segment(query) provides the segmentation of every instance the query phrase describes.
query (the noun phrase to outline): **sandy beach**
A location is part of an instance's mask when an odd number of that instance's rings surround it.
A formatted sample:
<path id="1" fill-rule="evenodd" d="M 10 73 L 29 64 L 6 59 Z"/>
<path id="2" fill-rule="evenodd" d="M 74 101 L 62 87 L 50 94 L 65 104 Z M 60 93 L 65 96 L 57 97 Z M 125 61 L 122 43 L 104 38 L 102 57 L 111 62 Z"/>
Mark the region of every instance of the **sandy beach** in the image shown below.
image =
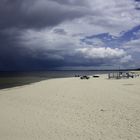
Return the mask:
<path id="1" fill-rule="evenodd" d="M 107 79 L 107 75 L 101 75 L 100 78 L 91 78 L 88 80 L 81 80 L 78 78 L 66 78 L 52 79 L 24 86 L 0 90 L 0 140 L 139 140 L 140 138 L 140 77 L 135 78 L 115 80 L 116 79 Z"/>

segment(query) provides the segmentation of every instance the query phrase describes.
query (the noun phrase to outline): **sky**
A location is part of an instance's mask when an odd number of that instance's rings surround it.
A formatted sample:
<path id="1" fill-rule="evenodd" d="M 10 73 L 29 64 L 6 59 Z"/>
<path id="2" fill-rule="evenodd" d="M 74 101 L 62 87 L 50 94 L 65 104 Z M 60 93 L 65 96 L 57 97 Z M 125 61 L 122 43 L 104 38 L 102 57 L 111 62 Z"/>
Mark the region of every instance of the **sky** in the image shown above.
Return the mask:
<path id="1" fill-rule="evenodd" d="M 0 0 L 0 71 L 27 70 L 75 70 L 110 69 L 117 69 L 140 68 L 140 0 L 21 0 Z"/>

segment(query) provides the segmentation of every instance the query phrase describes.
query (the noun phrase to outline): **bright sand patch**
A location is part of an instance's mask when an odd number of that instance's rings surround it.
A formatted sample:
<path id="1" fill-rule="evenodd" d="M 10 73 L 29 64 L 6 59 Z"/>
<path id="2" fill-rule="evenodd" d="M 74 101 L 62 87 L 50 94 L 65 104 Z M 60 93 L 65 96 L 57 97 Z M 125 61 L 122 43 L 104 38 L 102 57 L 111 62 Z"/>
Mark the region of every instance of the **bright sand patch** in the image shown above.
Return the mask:
<path id="1" fill-rule="evenodd" d="M 140 77 L 132 79 L 110 80 L 109 81 L 105 75 L 98 78 L 91 78 L 88 80 L 81 80 L 78 78 L 69 78 L 55 79 L 44 81 L 30 85 L 4 90 L 0 90 L 0 140 L 139 140 L 140 138 Z"/>

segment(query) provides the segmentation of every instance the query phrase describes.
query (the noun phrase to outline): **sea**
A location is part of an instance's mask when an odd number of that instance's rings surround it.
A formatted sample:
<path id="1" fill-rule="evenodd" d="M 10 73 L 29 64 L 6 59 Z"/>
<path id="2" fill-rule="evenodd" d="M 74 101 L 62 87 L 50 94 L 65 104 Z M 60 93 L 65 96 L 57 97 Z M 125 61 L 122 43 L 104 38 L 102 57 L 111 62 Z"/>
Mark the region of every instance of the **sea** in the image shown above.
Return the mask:
<path id="1" fill-rule="evenodd" d="M 90 71 L 81 70 L 77 71 L 79 70 L 74 71 L 76 70 L 66 70 L 64 71 L 35 71 L 17 72 L 13 71 L 15 72 L 9 72 L 5 71 L 0 72 L 0 89 L 12 88 L 13 87 L 22 86 L 30 84 L 37 82 L 39 82 L 43 80 L 46 80 L 54 78 L 60 78 L 71 77 L 75 77 L 75 75 L 82 75 L 80 76 L 87 75 L 91 75 L 106 74 L 111 72 L 113 71 L 105 71 L 101 70 L 103 71 L 97 70 L 98 71 L 88 70 Z"/>

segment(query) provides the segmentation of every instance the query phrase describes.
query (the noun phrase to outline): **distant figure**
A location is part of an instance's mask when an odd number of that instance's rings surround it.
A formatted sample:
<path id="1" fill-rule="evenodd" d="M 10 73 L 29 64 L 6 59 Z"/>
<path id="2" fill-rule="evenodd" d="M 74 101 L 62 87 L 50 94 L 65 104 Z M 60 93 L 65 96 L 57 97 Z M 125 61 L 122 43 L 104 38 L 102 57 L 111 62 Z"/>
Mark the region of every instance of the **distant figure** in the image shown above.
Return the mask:
<path id="1" fill-rule="evenodd" d="M 81 76 L 80 79 L 87 79 L 87 80 L 91 77 L 85 76 Z"/>

